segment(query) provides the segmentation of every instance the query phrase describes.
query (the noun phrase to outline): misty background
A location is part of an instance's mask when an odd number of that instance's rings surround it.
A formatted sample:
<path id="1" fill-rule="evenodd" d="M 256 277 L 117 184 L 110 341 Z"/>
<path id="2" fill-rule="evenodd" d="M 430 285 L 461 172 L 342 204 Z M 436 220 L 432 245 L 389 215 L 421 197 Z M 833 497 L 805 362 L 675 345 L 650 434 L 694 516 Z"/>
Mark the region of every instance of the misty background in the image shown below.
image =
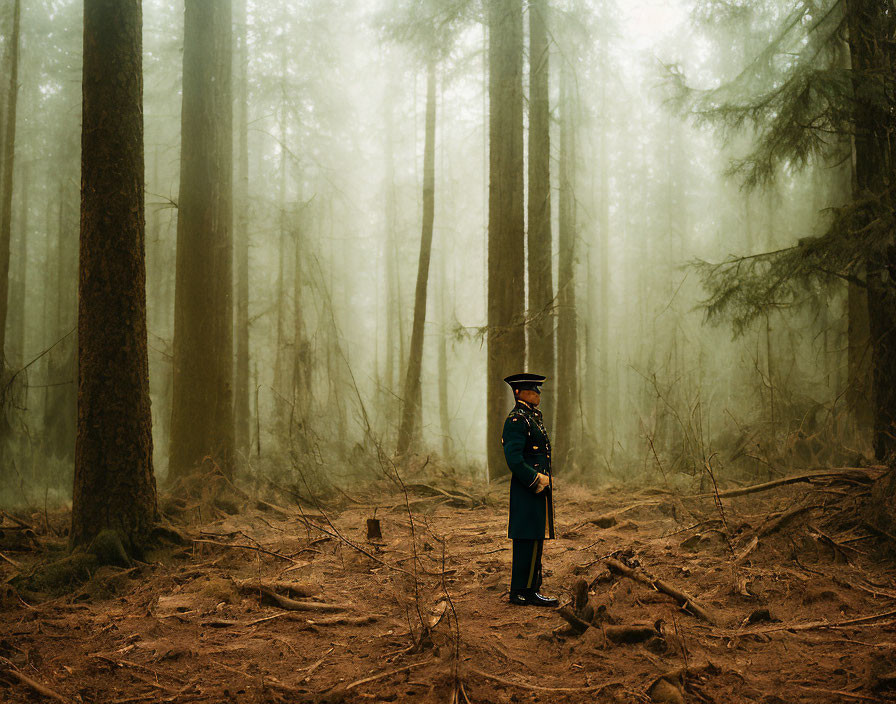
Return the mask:
<path id="1" fill-rule="evenodd" d="M 814 466 L 868 451 L 866 436 L 853 430 L 846 411 L 847 361 L 846 287 L 818 286 L 750 321 L 737 335 L 725 319 L 706 324 L 705 263 L 787 248 L 824 230 L 829 212 L 850 198 L 849 164 L 820 162 L 799 170 L 784 167 L 772 182 L 750 191 L 727 168 L 755 144 L 749 129 L 726 132 L 683 111 L 675 76 L 694 89 L 713 89 L 737 78 L 780 30 L 791 3 L 761 2 L 554 0 L 549 23 L 552 107 L 560 102 L 560 72 L 567 69 L 575 99 L 573 276 L 578 380 L 573 452 L 554 472 L 588 482 L 689 482 L 702 479 L 706 466 L 733 476 L 771 477 L 774 465 Z M 248 385 L 236 390 L 238 464 L 249 476 L 276 477 L 311 466 L 321 482 L 342 485 L 378 476 L 377 455 L 394 453 L 411 335 L 421 231 L 427 47 L 412 30 L 416 4 L 399 0 L 263 1 L 234 2 L 234 232 L 248 237 Z M 22 4 L 6 358 L 14 374 L 6 389 L 7 437 L 2 495 L 4 504 L 66 498 L 71 492 L 75 437 L 77 281 L 80 192 L 81 2 L 33 0 Z M 436 75 L 435 212 L 422 364 L 422 411 L 413 456 L 447 474 L 486 480 L 486 327 L 488 204 L 487 32 L 479 3 L 443 2 L 459 10 L 440 32 Z M 183 2 L 143 1 L 147 305 L 155 473 L 162 480 L 168 471 L 180 158 Z M 553 261 L 558 281 L 558 121 L 552 118 Z M 11 2 L 2 8 L 4 71 L 8 77 Z M 553 395 L 553 369 L 527 369 L 549 375 L 543 398 Z"/>

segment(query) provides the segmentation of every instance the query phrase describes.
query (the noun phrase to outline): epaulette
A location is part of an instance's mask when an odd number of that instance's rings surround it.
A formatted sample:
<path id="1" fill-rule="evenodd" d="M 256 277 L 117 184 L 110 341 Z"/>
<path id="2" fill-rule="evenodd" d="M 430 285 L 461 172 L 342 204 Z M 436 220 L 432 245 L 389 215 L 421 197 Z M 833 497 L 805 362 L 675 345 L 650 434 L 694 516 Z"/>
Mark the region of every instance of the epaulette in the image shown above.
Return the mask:
<path id="1" fill-rule="evenodd" d="M 513 422 L 517 422 L 520 418 L 526 423 L 527 427 L 531 429 L 531 422 L 529 417 L 527 413 L 521 409 L 517 407 L 513 408 L 508 416 L 508 420 L 510 420 Z"/>

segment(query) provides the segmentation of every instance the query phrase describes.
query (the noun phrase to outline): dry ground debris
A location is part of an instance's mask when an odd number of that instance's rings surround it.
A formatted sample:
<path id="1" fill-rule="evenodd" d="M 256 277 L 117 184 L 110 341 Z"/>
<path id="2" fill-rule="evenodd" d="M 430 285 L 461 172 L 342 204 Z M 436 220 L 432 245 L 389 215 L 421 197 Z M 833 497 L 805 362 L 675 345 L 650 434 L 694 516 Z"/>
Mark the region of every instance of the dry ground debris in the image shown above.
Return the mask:
<path id="1" fill-rule="evenodd" d="M 546 590 L 561 595 L 561 610 L 512 607 L 507 602 L 510 545 L 506 537 L 505 484 L 481 494 L 456 487 L 410 486 L 408 497 L 382 489 L 331 508 L 290 506 L 284 494 L 250 502 L 236 515 L 218 511 L 205 523 L 187 513 L 180 527 L 190 544 L 157 552 L 149 563 L 126 567 L 102 567 L 72 591 L 53 598 L 14 587 L 32 564 L 64 546 L 65 513 L 4 516 L 0 531 L 4 586 L 0 625 L 0 700 L 11 702 L 442 702 L 758 702 L 763 703 L 896 701 L 896 569 L 881 557 L 880 537 L 848 517 L 854 488 L 867 483 L 857 474 L 843 481 L 829 477 L 773 486 L 763 491 L 689 497 L 666 491 L 557 486 L 559 537 L 545 548 Z M 382 537 L 369 537 L 367 520 L 376 517 Z"/>

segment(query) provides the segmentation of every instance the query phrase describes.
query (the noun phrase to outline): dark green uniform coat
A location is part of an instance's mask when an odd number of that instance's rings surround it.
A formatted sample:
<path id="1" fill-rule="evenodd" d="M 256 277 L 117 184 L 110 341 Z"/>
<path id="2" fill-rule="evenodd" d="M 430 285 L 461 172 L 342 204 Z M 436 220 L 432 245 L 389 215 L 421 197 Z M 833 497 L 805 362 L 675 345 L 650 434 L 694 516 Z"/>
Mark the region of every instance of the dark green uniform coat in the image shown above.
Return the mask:
<path id="1" fill-rule="evenodd" d="M 502 441 L 505 457 L 511 473 L 508 537 L 512 539 L 524 539 L 537 540 L 554 537 L 554 521 L 552 499 L 552 483 L 540 493 L 535 494 L 536 474 L 540 472 L 551 477 L 551 447 L 547 432 L 542 421 L 542 413 L 519 399 L 504 423 Z"/>

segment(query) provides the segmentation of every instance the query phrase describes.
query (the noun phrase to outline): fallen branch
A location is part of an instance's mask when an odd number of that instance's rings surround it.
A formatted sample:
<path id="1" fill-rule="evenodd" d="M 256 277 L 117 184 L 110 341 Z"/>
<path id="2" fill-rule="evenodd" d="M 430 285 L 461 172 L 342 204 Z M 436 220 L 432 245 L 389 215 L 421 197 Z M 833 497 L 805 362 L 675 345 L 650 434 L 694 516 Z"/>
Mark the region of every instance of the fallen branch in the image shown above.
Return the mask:
<path id="1" fill-rule="evenodd" d="M 708 493 L 693 495 L 689 498 L 735 497 L 768 490 L 782 486 L 804 482 L 811 482 L 817 479 L 859 479 L 865 483 L 869 483 L 873 480 L 868 471 L 879 471 L 879 468 L 840 468 L 829 470 L 821 470 L 783 478 L 760 484 L 723 491 L 716 493 Z"/>
<path id="2" fill-rule="evenodd" d="M 532 691 L 547 692 L 598 692 L 611 686 L 620 685 L 624 683 L 621 679 L 607 681 L 600 684 L 582 687 L 550 687 L 540 686 L 503 678 L 472 667 L 468 671 L 478 675 L 505 685 L 518 687 Z"/>
<path id="3" fill-rule="evenodd" d="M 203 539 L 193 539 L 192 542 L 195 543 L 209 544 L 221 547 L 252 550 L 288 561 L 296 565 L 298 561 L 288 556 L 256 546 L 240 544 L 231 544 L 215 541 Z"/>
<path id="4" fill-rule="evenodd" d="M 67 704 L 70 701 L 52 689 L 36 681 L 17 670 L 12 668 L 2 670 L 2 674 L 11 676 L 12 678 L 29 687 L 40 695 Z"/>
<path id="5" fill-rule="evenodd" d="M 733 638 L 751 635 L 764 635 L 770 633 L 786 631 L 791 632 L 800 632 L 813 630 L 836 629 L 854 627 L 879 626 L 876 622 L 888 618 L 896 618 L 896 609 L 859 618 L 832 622 L 824 621 L 817 621 L 792 624 L 781 624 L 769 627 L 738 630 L 733 629 L 711 630 L 707 629 L 707 636 L 721 638 Z"/>
<path id="6" fill-rule="evenodd" d="M 454 494 L 439 488 L 423 483 L 410 483 L 405 485 L 409 490 L 414 489 L 428 491 L 434 494 L 438 494 L 462 505 L 469 506 L 475 505 L 475 501 L 472 496 L 462 493 Z"/>
<path id="7" fill-rule="evenodd" d="M 375 622 L 379 617 L 379 615 L 371 614 L 360 616 L 343 616 L 345 615 L 315 619 L 310 619 L 306 620 L 307 624 L 313 626 L 344 625 L 364 625 Z"/>
<path id="8" fill-rule="evenodd" d="M 844 628 L 852 626 L 857 626 L 868 625 L 885 618 L 892 618 L 896 617 L 896 609 L 880 613 L 853 619 L 831 622 L 822 621 L 810 622 L 799 624 L 783 624 L 779 626 L 730 632 L 730 635 L 735 636 L 755 634 L 763 634 L 781 631 L 797 631 L 816 630 L 830 628 Z"/>
<path id="9" fill-rule="evenodd" d="M 717 625 L 717 618 L 705 607 L 696 602 L 694 598 L 685 592 L 670 584 L 653 577 L 642 570 L 635 570 L 612 558 L 606 558 L 605 563 L 610 570 L 636 581 L 651 587 L 660 592 L 668 595 L 675 599 L 681 608 L 714 625 Z"/>
<path id="10" fill-rule="evenodd" d="M 364 678 L 355 681 L 345 686 L 343 691 L 347 691 L 357 686 L 388 677 L 392 675 L 407 671 L 430 663 L 431 659 L 423 662 L 414 663 L 395 669 L 386 671 Z"/>
<path id="11" fill-rule="evenodd" d="M 289 619 L 297 619 L 301 618 L 290 612 L 284 612 L 260 618 L 247 621 L 243 621 L 228 619 L 213 618 L 200 621 L 200 625 L 208 627 L 222 628 L 229 627 L 250 627 L 274 620 L 286 618 Z"/>
<path id="12" fill-rule="evenodd" d="M 4 554 L 0 551 L 0 559 L 8 563 L 17 569 L 21 569 L 21 565 Z"/>
<path id="13" fill-rule="evenodd" d="M 33 530 L 32 526 L 24 521 L 4 511 L 0 511 L 0 517 L 4 517 L 15 523 L 18 527 L 22 529 Z"/>

